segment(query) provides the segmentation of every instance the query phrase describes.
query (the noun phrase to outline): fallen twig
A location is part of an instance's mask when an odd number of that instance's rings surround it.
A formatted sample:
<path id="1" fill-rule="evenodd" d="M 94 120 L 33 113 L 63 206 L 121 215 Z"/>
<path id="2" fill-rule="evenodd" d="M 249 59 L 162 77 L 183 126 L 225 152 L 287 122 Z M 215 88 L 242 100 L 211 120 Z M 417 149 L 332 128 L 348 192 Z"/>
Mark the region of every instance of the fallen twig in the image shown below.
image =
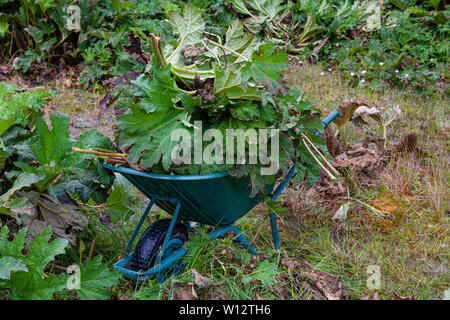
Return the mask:
<path id="1" fill-rule="evenodd" d="M 354 201 L 362 205 L 368 209 L 378 217 L 381 218 L 385 218 L 386 216 L 391 219 L 393 218 L 393 215 L 391 213 L 381 210 L 376 209 L 376 208 L 365 203 L 357 199 L 350 197 L 340 197 L 341 199 Z"/>
<path id="2" fill-rule="evenodd" d="M 92 255 L 95 244 L 95 239 L 93 239 L 91 243 L 91 245 L 90 250 L 88 255 L 88 259 L 91 260 Z"/>
<path id="3" fill-rule="evenodd" d="M 50 263 L 49 266 L 56 269 L 67 273 L 67 269 L 68 268 L 64 267 Z"/>
<path id="4" fill-rule="evenodd" d="M 260 231 L 262 224 L 263 223 L 260 223 L 257 231 L 255 235 L 249 245 L 247 249 L 246 248 L 246 252 L 248 252 L 250 248 L 250 246 L 251 248 L 258 235 Z"/>

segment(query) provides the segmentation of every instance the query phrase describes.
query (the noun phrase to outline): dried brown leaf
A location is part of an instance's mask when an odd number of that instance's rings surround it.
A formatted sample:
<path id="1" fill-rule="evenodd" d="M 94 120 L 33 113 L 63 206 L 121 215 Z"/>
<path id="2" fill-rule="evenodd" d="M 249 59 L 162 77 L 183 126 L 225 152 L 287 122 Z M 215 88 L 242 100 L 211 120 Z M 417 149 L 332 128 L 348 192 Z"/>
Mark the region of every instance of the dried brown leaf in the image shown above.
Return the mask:
<path id="1" fill-rule="evenodd" d="M 140 63 L 144 65 L 147 65 L 150 61 L 150 54 L 142 50 L 141 39 L 140 37 L 136 36 L 135 36 L 133 32 L 130 32 L 129 35 L 130 46 L 123 45 L 123 48 L 125 52 L 133 57 Z"/>
<path id="2" fill-rule="evenodd" d="M 185 285 L 186 286 L 182 286 L 178 283 L 174 283 L 173 293 L 173 300 L 197 300 L 198 298 L 194 288 L 194 284 L 190 282 Z"/>
<path id="3" fill-rule="evenodd" d="M 208 278 L 199 274 L 195 268 L 191 270 L 191 271 L 194 277 L 194 283 L 198 288 L 202 288 L 207 286 L 211 284 L 211 280 Z"/>

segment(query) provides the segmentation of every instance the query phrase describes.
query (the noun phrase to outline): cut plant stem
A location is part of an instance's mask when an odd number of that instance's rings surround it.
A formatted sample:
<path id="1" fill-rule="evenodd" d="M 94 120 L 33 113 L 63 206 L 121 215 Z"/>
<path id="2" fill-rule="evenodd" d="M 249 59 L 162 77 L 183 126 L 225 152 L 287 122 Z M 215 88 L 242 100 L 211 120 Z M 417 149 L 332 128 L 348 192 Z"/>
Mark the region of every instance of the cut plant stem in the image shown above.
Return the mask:
<path id="1" fill-rule="evenodd" d="M 90 251 L 89 252 L 88 259 L 91 260 L 92 255 L 95 244 L 95 239 L 93 239 L 91 243 Z"/>
<path id="2" fill-rule="evenodd" d="M 118 153 L 115 151 L 109 150 L 100 148 L 94 147 L 95 152 L 96 151 L 108 153 Z"/>
<path id="3" fill-rule="evenodd" d="M 302 139 L 303 144 L 304 144 L 308 151 L 316 162 L 328 175 L 332 180 L 336 180 L 337 178 L 330 172 L 329 171 L 317 158 L 310 149 L 305 141 L 305 139 Z"/>
<path id="4" fill-rule="evenodd" d="M 197 75 L 195 74 L 204 75 L 209 75 L 214 76 L 214 70 L 201 70 L 189 69 L 179 66 L 175 65 L 171 65 L 171 68 L 175 70 L 176 71 L 182 72 L 191 75 Z"/>
<path id="5" fill-rule="evenodd" d="M 49 264 L 48 266 L 56 269 L 57 270 L 62 271 L 66 273 L 67 273 L 68 269 L 65 267 L 64 267 L 50 263 Z"/>
<path id="6" fill-rule="evenodd" d="M 104 161 L 108 164 L 112 164 L 117 166 L 121 166 L 128 165 L 128 163 L 124 161 L 118 160 L 107 159 Z"/>
<path id="7" fill-rule="evenodd" d="M 117 157 L 125 159 L 128 155 L 129 154 L 125 154 L 114 152 L 106 152 L 94 151 L 83 149 L 78 148 L 76 147 L 72 147 L 72 150 L 76 152 L 82 153 L 95 155 L 98 156 L 109 157 L 107 158 Z"/>
<path id="8" fill-rule="evenodd" d="M 257 231 L 255 235 L 249 245 L 247 249 L 246 248 L 246 252 L 248 252 L 250 248 L 251 248 L 259 233 L 262 226 L 262 223 L 259 223 L 259 226 Z"/>
<path id="9" fill-rule="evenodd" d="M 197 74 L 195 70 L 187 70 L 188 72 L 178 70 L 173 68 L 173 65 L 170 70 L 171 73 L 175 76 L 180 79 L 185 79 L 193 81 L 195 77 L 196 73 Z M 207 78 L 214 78 L 214 76 L 212 73 L 209 73 L 205 74 L 199 74 L 201 80 L 205 80 Z M 188 94 L 190 94 L 191 91 L 182 90 L 181 88 L 178 88 Z"/>
<path id="10" fill-rule="evenodd" d="M 239 57 L 245 61 L 249 61 L 249 59 L 242 55 L 232 49 L 222 45 L 214 41 L 207 38 L 203 38 L 206 39 L 204 40 L 212 44 L 218 46 L 216 47 L 222 48 L 222 49 L 230 52 Z"/>
<path id="11" fill-rule="evenodd" d="M 151 41 L 152 48 L 155 55 L 156 59 L 162 68 L 164 69 L 167 67 L 167 63 L 164 57 L 162 50 L 160 39 L 161 38 L 156 36 L 152 33 L 150 33 Z"/>
<path id="12" fill-rule="evenodd" d="M 340 175 L 338 171 L 334 168 L 315 146 L 306 135 L 299 131 L 303 138 L 309 143 L 322 159 L 325 163 L 335 175 L 339 176 Z"/>

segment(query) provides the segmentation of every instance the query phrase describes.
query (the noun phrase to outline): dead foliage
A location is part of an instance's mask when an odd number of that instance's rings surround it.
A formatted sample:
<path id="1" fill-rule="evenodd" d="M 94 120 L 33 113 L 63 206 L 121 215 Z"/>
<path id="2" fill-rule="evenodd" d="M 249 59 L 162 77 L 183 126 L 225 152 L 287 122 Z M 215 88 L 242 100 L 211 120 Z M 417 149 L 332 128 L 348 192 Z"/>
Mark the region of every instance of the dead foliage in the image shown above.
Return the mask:
<path id="1" fill-rule="evenodd" d="M 196 75 L 194 79 L 194 88 L 192 89 L 196 90 L 195 95 L 194 93 L 193 98 L 198 98 L 196 97 L 200 96 L 203 102 L 204 101 L 214 102 L 214 94 L 213 90 L 214 86 L 214 79 L 212 78 L 205 79 L 204 81 L 200 81 L 200 76 Z"/>
<path id="2" fill-rule="evenodd" d="M 335 136 L 335 132 L 330 125 L 325 129 L 324 134 L 324 136 L 327 149 L 329 153 L 332 157 L 334 157 L 342 153 L 343 151 L 343 142 L 339 139 L 340 138 Z"/>
<path id="3" fill-rule="evenodd" d="M 136 80 L 140 73 L 129 71 L 127 73 L 113 77 L 109 79 L 102 82 L 103 86 L 109 86 L 108 90 L 104 96 L 99 102 L 98 106 L 99 110 L 98 115 L 99 120 L 103 115 L 106 109 L 116 102 L 120 96 L 120 92 L 114 95 L 113 93 L 117 87 L 127 85 L 131 85 L 131 80 Z M 115 108 L 115 116 L 119 115 L 124 112 L 122 109 Z"/>
<path id="4" fill-rule="evenodd" d="M 339 276 L 318 270 L 306 260 L 299 258 L 297 259 L 288 257 L 287 253 L 285 252 L 281 262 L 282 265 L 286 266 L 288 272 L 282 275 L 288 282 L 291 278 L 294 282 L 294 288 L 297 293 L 304 292 L 302 297 L 308 299 L 331 300 L 343 300 L 347 299 L 347 292 L 345 284 L 339 279 Z"/>
<path id="5" fill-rule="evenodd" d="M 356 171 L 373 172 L 386 165 L 389 159 L 389 155 L 380 143 L 380 139 L 373 138 L 365 141 L 353 144 L 345 151 L 334 158 L 333 165 L 337 170 L 348 169 L 351 171 Z"/>
<path id="6" fill-rule="evenodd" d="M 129 46 L 123 45 L 124 52 L 125 52 L 133 57 L 140 63 L 144 65 L 147 65 L 150 61 L 150 54 L 142 50 L 142 41 L 140 37 L 136 36 L 135 36 L 133 32 L 130 32 L 128 36 L 129 36 L 130 45 Z"/>
<path id="7" fill-rule="evenodd" d="M 306 191 L 305 196 L 311 199 L 319 200 L 322 199 L 328 199 L 336 197 L 345 194 L 346 190 L 345 186 L 341 182 L 337 182 L 331 181 L 328 176 L 322 175 L 318 182 L 310 189 Z"/>
<path id="8" fill-rule="evenodd" d="M 402 139 L 400 143 L 396 145 L 394 149 L 395 153 L 402 153 L 406 152 L 411 153 L 415 151 L 417 147 L 417 143 L 418 139 L 417 133 L 413 132 L 406 134 Z"/>
<path id="9" fill-rule="evenodd" d="M 0 81 L 4 81 L 8 79 L 10 74 L 11 74 L 11 70 L 9 66 L 7 64 L 5 65 L 1 65 L 0 68 Z"/>
<path id="10" fill-rule="evenodd" d="M 194 283 L 190 282 L 182 284 L 177 282 L 176 281 L 173 285 L 173 300 L 198 300 L 198 297 L 196 292 L 194 288 Z"/>
<path id="11" fill-rule="evenodd" d="M 202 54 L 207 50 L 203 47 L 195 47 L 195 45 L 191 45 L 184 50 L 184 56 L 187 58 L 192 58 L 192 62 L 200 55 Z"/>
<path id="12" fill-rule="evenodd" d="M 354 111 L 360 106 L 364 106 L 368 107 L 367 101 L 363 100 L 348 100 L 344 102 L 338 107 L 339 114 L 338 117 L 333 121 L 337 125 L 338 129 L 342 128 L 350 119 L 353 115 Z"/>
<path id="13" fill-rule="evenodd" d="M 195 268 L 191 270 L 191 271 L 194 277 L 194 283 L 198 288 L 202 288 L 207 286 L 211 284 L 211 280 L 208 278 L 204 276 L 202 276 Z"/>
<path id="14" fill-rule="evenodd" d="M 361 300 L 380 300 L 378 292 L 376 292 L 371 296 L 363 292 L 361 298 Z"/>
<path id="15" fill-rule="evenodd" d="M 68 239 L 70 247 L 76 245 L 77 234 L 85 229 L 84 228 L 88 223 L 87 218 L 80 212 L 76 206 L 68 204 L 63 204 L 45 195 L 32 191 L 25 193 L 19 192 L 18 194 L 28 199 L 33 207 L 33 215 L 23 221 L 23 223 L 27 228 L 27 241 L 32 241 L 37 234 L 41 233 L 44 228 L 51 226 L 53 233 L 56 237 Z"/>

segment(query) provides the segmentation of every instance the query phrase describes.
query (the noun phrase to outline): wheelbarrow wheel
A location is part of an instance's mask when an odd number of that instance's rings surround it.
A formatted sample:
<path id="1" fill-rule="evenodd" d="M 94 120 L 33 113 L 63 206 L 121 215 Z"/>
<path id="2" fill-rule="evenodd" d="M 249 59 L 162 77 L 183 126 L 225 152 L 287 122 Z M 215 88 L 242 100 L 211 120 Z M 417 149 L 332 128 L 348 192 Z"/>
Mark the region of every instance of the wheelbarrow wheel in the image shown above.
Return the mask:
<path id="1" fill-rule="evenodd" d="M 131 269 L 134 271 L 146 271 L 151 268 L 154 264 L 159 252 L 159 250 L 163 243 L 169 227 L 171 219 L 160 219 L 148 227 L 139 240 L 134 253 L 131 263 Z M 170 240 L 175 239 L 180 239 L 183 243 L 188 240 L 188 230 L 184 224 L 176 222 L 174 226 Z"/>

